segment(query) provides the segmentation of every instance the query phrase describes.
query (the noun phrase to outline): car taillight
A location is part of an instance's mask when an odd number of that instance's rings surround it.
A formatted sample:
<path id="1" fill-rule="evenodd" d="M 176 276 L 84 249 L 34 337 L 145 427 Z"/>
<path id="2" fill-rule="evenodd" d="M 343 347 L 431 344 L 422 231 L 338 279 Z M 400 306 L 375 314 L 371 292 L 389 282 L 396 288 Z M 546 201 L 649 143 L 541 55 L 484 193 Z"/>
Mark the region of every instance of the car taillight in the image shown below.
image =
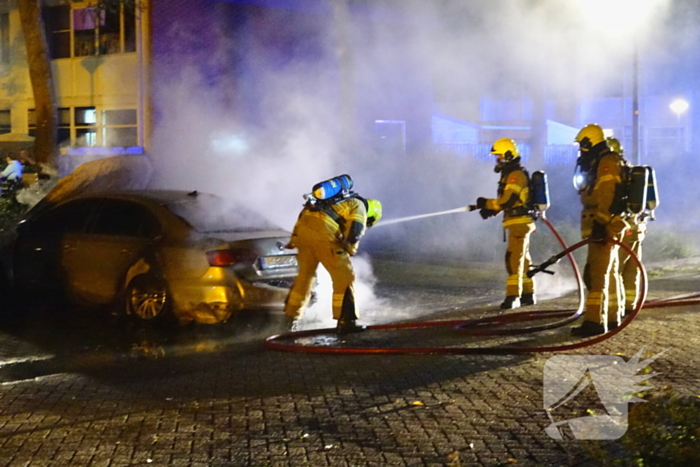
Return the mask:
<path id="1" fill-rule="evenodd" d="M 247 250 L 235 249 L 223 249 L 221 250 L 211 250 L 206 252 L 207 260 L 211 266 L 222 267 L 231 266 L 237 263 L 244 262 L 249 262 L 254 260 L 255 256 L 253 252 Z"/>

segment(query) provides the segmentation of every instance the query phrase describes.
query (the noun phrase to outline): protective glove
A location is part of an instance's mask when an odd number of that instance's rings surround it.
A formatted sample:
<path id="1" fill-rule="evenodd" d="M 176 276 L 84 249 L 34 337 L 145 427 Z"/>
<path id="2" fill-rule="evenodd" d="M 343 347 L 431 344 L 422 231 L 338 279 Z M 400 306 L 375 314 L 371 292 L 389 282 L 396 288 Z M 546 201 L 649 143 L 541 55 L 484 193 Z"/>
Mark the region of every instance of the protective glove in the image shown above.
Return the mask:
<path id="1" fill-rule="evenodd" d="M 592 241 L 603 241 L 606 235 L 606 226 L 600 222 L 594 221 L 592 228 L 591 237 L 590 237 Z"/>
<path id="2" fill-rule="evenodd" d="M 293 234 L 292 235 L 292 236 L 286 245 L 283 246 L 284 249 L 295 249 L 296 247 L 296 245 L 294 243 L 294 237 L 297 235 Z"/>
<path id="3" fill-rule="evenodd" d="M 490 209 L 482 208 L 479 212 L 481 216 L 484 220 L 494 216 L 498 213 L 495 211 Z"/>
<path id="4" fill-rule="evenodd" d="M 359 247 L 359 242 L 358 242 L 350 244 L 348 243 L 345 244 L 345 249 L 350 256 L 354 256 L 357 252 Z"/>
<path id="5" fill-rule="evenodd" d="M 477 209 L 485 209 L 486 207 L 486 205 L 487 199 L 483 197 L 478 197 L 476 201 L 476 205 Z"/>

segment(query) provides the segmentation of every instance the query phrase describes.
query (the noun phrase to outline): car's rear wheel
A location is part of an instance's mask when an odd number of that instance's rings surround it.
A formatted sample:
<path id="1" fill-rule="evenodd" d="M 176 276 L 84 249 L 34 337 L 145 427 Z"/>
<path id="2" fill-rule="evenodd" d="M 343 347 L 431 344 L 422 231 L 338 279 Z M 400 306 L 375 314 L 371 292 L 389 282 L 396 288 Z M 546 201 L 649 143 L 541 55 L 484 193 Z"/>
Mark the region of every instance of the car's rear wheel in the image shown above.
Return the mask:
<path id="1" fill-rule="evenodd" d="M 126 289 L 125 299 L 127 315 L 132 316 L 143 321 L 159 321 L 168 318 L 170 314 L 171 298 L 167 283 L 165 280 L 156 277 L 148 274 L 143 274 L 137 276 L 132 279 Z"/>

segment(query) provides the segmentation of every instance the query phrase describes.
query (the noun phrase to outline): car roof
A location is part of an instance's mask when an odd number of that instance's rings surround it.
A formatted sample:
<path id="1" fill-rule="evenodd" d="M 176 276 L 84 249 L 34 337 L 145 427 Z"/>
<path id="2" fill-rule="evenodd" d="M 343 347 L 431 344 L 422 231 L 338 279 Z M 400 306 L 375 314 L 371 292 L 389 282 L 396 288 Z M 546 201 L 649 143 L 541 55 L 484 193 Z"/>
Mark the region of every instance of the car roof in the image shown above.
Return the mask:
<path id="1" fill-rule="evenodd" d="M 212 227 L 205 222 L 201 220 L 210 216 L 191 216 L 199 211 L 199 207 L 189 211 L 190 215 L 186 215 L 186 206 L 203 206 L 220 204 L 247 214 L 258 231 L 284 231 L 281 227 L 247 208 L 243 203 L 209 193 L 204 193 L 196 191 L 147 189 L 145 190 L 114 190 L 85 193 L 70 197 L 60 201 L 59 205 L 79 200 L 100 199 L 117 199 L 128 200 L 147 205 L 157 205 L 161 206 L 171 213 L 168 217 L 174 215 L 187 223 L 202 233 L 213 232 L 219 229 L 206 227 Z M 223 226 L 225 232 L 230 230 L 227 226 Z M 165 220 L 161 215 L 161 220 Z"/>
<path id="2" fill-rule="evenodd" d="M 93 192 L 70 197 L 70 200 L 76 199 L 97 198 L 125 198 L 138 200 L 147 199 L 158 203 L 166 205 L 189 198 L 196 198 L 201 196 L 208 197 L 218 197 L 218 196 L 206 193 L 196 191 L 178 190 L 166 190 L 149 189 L 145 190 L 116 190 Z"/>

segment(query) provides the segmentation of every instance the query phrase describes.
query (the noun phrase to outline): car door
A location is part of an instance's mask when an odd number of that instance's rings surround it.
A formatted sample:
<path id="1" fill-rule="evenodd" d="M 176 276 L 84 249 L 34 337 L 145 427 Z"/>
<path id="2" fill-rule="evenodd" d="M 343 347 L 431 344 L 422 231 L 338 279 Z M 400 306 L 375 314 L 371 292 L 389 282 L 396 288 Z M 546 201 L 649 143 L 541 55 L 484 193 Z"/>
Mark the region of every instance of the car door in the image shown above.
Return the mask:
<path id="1" fill-rule="evenodd" d="M 83 234 L 91 218 L 95 213 L 99 203 L 94 200 L 76 200 L 61 205 L 39 214 L 20 224 L 17 229 L 18 235 L 13 248 L 13 274 L 15 286 L 21 290 L 42 293 L 63 293 L 66 285 L 66 277 L 63 263 L 65 256 L 69 255 L 75 244 L 75 237 Z"/>
<path id="2" fill-rule="evenodd" d="M 144 255 L 144 250 L 151 245 L 160 232 L 160 227 L 155 216 L 143 205 L 128 200 L 104 199 L 101 207 L 79 242 L 64 263 L 69 281 L 71 300 L 96 304 L 104 304 L 112 301 L 120 290 L 127 271 L 136 261 Z"/>

